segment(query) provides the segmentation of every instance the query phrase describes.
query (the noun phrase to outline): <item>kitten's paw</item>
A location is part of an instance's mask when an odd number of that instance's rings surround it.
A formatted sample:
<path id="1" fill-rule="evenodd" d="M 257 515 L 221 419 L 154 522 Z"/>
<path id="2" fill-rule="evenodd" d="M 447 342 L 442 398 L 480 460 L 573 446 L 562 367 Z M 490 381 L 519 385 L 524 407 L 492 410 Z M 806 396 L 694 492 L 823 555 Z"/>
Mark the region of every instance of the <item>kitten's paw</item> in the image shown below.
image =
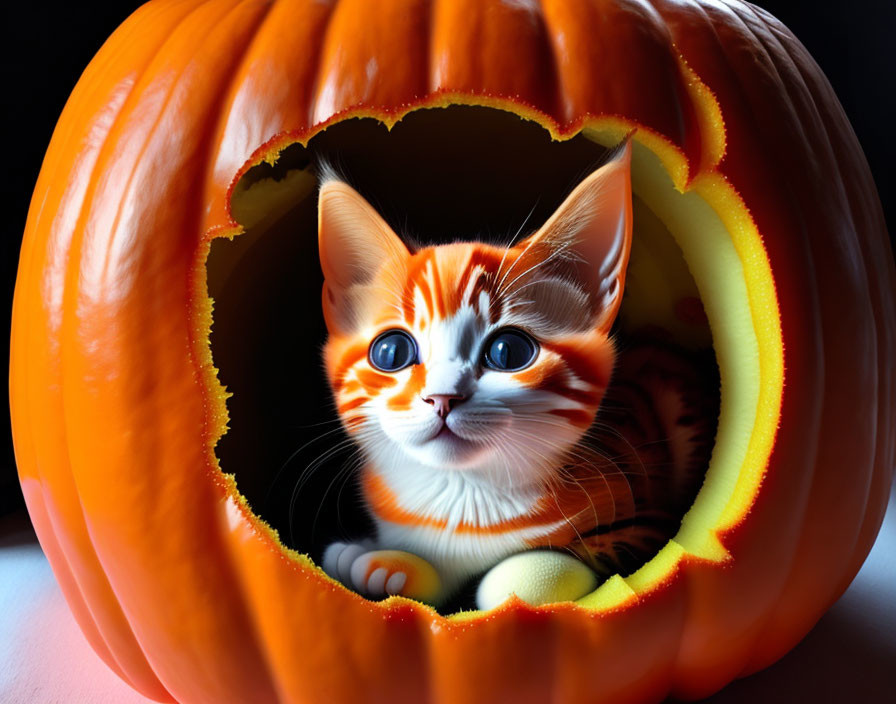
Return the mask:
<path id="1" fill-rule="evenodd" d="M 348 586 L 352 586 L 351 569 L 354 560 L 371 549 L 372 543 L 365 541 L 356 543 L 334 542 L 327 547 L 323 554 L 321 566 L 326 574 Z"/>
<path id="2" fill-rule="evenodd" d="M 411 553 L 395 550 L 377 550 L 364 553 L 354 558 L 350 568 L 351 583 L 358 592 L 370 597 L 376 598 L 391 595 L 400 595 L 435 605 L 441 597 L 442 587 L 441 579 L 433 566 L 425 560 Z"/>

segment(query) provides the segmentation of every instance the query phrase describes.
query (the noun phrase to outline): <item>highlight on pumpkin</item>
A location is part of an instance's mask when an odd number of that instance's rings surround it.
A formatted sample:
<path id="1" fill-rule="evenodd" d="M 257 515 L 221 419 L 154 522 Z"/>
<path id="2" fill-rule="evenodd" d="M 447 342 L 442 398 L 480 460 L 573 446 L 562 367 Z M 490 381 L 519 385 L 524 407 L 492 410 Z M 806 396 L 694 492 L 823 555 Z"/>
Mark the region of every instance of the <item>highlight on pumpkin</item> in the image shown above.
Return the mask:
<path id="1" fill-rule="evenodd" d="M 231 212 L 245 233 L 213 241 L 206 264 L 214 312 L 210 343 L 220 382 L 227 389 L 228 429 L 214 449 L 222 471 L 235 477 L 236 487 L 252 511 L 276 531 L 284 549 L 308 555 L 319 564 L 324 547 L 334 539 L 370 534 L 372 527 L 357 489 L 358 454 L 340 426 L 322 370 L 321 347 L 326 335 L 320 304 L 322 278 L 317 256 L 317 181 L 313 167 L 320 156 L 336 163 L 394 229 L 420 243 L 438 244 L 465 238 L 507 243 L 510 236 L 535 231 L 569 191 L 633 128 L 616 120 L 591 121 L 575 134 L 557 139 L 545 127 L 493 106 L 454 105 L 416 109 L 388 126 L 372 116 L 337 120 L 303 144 L 294 144 L 245 172 L 232 191 Z M 680 507 L 681 520 L 658 551 L 644 559 L 625 562 L 614 575 L 603 574 L 596 589 L 577 601 L 583 607 L 600 610 L 617 607 L 669 578 L 685 555 L 720 562 L 727 556 L 715 533 L 738 522 L 748 509 L 757 489 L 774 433 L 780 385 L 780 340 L 771 281 L 759 238 L 742 202 L 721 179 L 699 174 L 690 184 L 682 157 L 656 135 L 635 131 L 632 164 L 634 231 L 623 302 L 612 333 L 619 351 L 616 364 L 628 364 L 644 341 L 674 358 L 698 359 L 708 374 L 700 391 L 701 408 L 712 415 L 710 441 L 702 448 L 701 470 Z M 634 401 L 612 383 L 595 425 L 623 422 Z M 473 617 L 472 586 L 439 609 L 461 619 Z M 662 452 L 675 454 L 683 439 L 672 431 Z"/>

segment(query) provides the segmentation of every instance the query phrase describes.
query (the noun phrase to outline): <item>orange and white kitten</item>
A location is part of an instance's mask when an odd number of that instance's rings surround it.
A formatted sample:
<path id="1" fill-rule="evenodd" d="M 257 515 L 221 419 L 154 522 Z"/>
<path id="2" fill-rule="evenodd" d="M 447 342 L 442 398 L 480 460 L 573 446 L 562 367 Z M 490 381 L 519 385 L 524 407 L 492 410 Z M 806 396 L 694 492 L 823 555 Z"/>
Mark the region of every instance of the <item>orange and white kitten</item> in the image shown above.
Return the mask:
<path id="1" fill-rule="evenodd" d="M 621 301 L 632 232 L 631 147 L 627 142 L 610 161 L 582 181 L 538 231 L 509 249 L 471 241 L 410 250 L 362 196 L 324 167 L 319 198 L 319 257 L 324 274 L 323 307 L 329 337 L 324 351 L 327 373 L 343 425 L 362 450 L 366 462 L 360 477 L 363 495 L 377 526 L 377 536 L 357 543 L 333 543 L 324 551 L 323 568 L 327 573 L 366 596 L 401 594 L 439 604 L 464 582 L 513 554 L 536 547 L 573 548 L 591 563 L 626 530 L 629 544 L 639 541 L 637 530 L 651 521 L 634 481 L 580 441 L 594 420 L 614 368 L 614 346 L 608 335 Z"/>

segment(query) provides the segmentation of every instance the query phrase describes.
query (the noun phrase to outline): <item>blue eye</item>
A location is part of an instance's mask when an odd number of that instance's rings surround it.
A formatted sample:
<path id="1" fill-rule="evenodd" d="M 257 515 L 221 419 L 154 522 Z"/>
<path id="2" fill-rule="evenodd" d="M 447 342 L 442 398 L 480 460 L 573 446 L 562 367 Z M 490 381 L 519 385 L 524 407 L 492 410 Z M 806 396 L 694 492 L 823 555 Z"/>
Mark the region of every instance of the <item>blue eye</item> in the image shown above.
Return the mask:
<path id="1" fill-rule="evenodd" d="M 383 333 L 375 338 L 369 349 L 369 362 L 377 369 L 387 372 L 395 372 L 415 363 L 417 356 L 417 350 L 416 343 L 411 335 L 401 330 L 391 330 Z"/>
<path id="2" fill-rule="evenodd" d="M 488 368 L 500 371 L 518 371 L 530 365 L 535 359 L 539 350 L 537 342 L 529 335 L 519 330 L 513 329 L 504 329 L 492 336 L 485 346 L 485 351 L 483 363 Z"/>

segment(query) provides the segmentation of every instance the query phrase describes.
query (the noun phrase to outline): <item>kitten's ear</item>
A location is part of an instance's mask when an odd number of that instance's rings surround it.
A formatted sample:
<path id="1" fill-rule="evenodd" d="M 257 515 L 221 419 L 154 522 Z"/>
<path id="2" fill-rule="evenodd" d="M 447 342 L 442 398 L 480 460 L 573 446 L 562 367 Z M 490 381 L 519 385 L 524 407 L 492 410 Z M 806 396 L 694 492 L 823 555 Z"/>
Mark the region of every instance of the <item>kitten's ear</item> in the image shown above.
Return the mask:
<path id="1" fill-rule="evenodd" d="M 629 138 L 610 160 L 580 183 L 538 231 L 516 246 L 524 251 L 522 257 L 533 261 L 552 259 L 548 266 L 553 271 L 559 270 L 565 278 L 570 278 L 589 295 L 597 325 L 609 331 L 620 305 L 631 244 L 632 224 L 632 199 L 630 174 L 631 142 Z"/>
<path id="2" fill-rule="evenodd" d="M 355 309 L 363 293 L 354 288 L 369 283 L 384 263 L 390 260 L 403 261 L 409 254 L 407 247 L 371 205 L 347 183 L 332 177 L 332 172 L 324 171 L 324 180 L 320 188 L 318 206 L 318 230 L 320 262 L 325 279 L 323 298 L 325 316 L 329 329 L 347 331 L 353 329 Z"/>
<path id="3" fill-rule="evenodd" d="M 371 205 L 356 191 L 343 181 L 332 179 L 325 181 L 320 188 L 318 206 L 318 230 L 320 261 L 326 281 L 334 288 L 346 289 L 352 286 L 369 282 L 383 263 L 389 260 L 403 260 L 409 253 L 407 247 Z"/>

